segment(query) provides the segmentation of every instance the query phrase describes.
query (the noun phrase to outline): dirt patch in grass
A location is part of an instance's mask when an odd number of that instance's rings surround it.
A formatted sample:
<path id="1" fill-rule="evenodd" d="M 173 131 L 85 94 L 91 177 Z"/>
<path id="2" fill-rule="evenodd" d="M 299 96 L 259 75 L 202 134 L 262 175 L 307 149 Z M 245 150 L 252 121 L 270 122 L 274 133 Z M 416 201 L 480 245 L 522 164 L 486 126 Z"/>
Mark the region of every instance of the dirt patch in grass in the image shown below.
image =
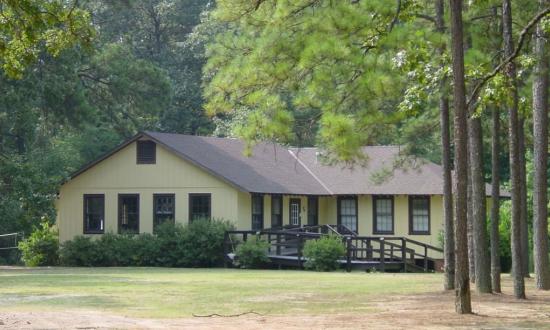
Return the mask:
<path id="1" fill-rule="evenodd" d="M 248 314 L 236 317 L 201 317 L 170 319 L 137 318 L 95 311 L 77 310 L 62 312 L 36 312 L 14 311 L 6 313 L 0 312 L 0 328 L 57 329 L 61 328 L 82 329 L 100 329 L 123 328 L 139 329 L 156 328 L 179 329 L 293 329 L 316 328 L 355 329 L 361 328 L 376 329 L 503 329 L 550 329 L 550 293 L 533 290 L 532 280 L 528 279 L 528 300 L 520 301 L 513 299 L 510 279 L 504 279 L 504 294 L 480 295 L 473 293 L 473 306 L 475 314 L 462 316 L 454 313 L 454 292 L 435 292 L 420 294 L 394 295 L 370 297 L 365 299 L 366 312 L 352 311 L 348 313 L 313 315 L 299 315 L 294 313 L 286 315 L 262 315 Z M 285 303 L 283 300 L 274 303 Z"/>

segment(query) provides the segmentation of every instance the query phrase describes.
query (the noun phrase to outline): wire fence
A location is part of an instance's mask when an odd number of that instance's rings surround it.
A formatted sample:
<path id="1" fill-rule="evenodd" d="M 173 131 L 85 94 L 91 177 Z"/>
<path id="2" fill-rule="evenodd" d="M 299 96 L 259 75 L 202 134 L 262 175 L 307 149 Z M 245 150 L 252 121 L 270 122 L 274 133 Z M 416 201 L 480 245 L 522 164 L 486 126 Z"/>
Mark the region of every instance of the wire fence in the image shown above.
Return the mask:
<path id="1" fill-rule="evenodd" d="M 21 264 L 21 252 L 18 247 L 19 242 L 23 240 L 24 237 L 22 233 L 10 233 L 6 234 L 0 234 L 0 265 L 16 265 Z"/>
<path id="2" fill-rule="evenodd" d="M 19 233 L 10 233 L 6 234 L 0 234 L 0 250 L 9 250 L 18 249 L 18 244 L 21 239 L 22 239 L 22 235 Z"/>

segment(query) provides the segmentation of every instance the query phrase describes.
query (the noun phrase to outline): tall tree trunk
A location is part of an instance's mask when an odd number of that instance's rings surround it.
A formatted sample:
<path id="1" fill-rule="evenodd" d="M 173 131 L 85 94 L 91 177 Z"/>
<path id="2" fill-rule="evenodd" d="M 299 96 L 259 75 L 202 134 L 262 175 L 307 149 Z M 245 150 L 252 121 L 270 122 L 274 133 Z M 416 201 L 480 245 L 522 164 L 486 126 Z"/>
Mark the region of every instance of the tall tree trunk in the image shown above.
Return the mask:
<path id="1" fill-rule="evenodd" d="M 524 279 L 522 270 L 521 237 L 520 225 L 521 217 L 521 179 L 518 132 L 518 95 L 516 77 L 516 70 L 515 63 L 512 61 L 506 66 L 505 73 L 508 78 L 508 82 L 510 86 L 510 93 L 512 96 L 512 104 L 508 104 L 509 120 L 509 146 L 511 193 L 512 197 L 511 218 L 511 238 L 512 260 L 512 270 L 514 282 L 514 294 L 517 299 L 525 299 L 525 292 Z M 507 57 L 511 55 L 514 50 L 512 32 L 512 25 L 511 0 L 503 0 L 502 20 L 503 24 L 504 56 Z"/>
<path id="2" fill-rule="evenodd" d="M 454 277 L 455 267 L 454 244 L 453 211 L 452 182 L 451 153 L 450 131 L 449 102 L 447 95 L 448 80 L 444 77 L 440 84 L 440 95 L 439 102 L 442 154 L 443 176 L 443 199 L 444 207 L 443 211 L 444 223 L 444 269 L 445 277 L 444 286 L 445 290 L 450 290 L 454 289 Z M 438 32 L 445 33 L 444 16 L 444 0 L 436 0 L 436 28 Z M 441 56 L 445 51 L 444 43 L 440 51 Z"/>
<path id="3" fill-rule="evenodd" d="M 473 216 L 472 180 L 471 161 L 471 155 L 469 151 L 468 156 L 468 169 L 467 204 L 467 231 L 468 255 L 469 277 L 471 282 L 474 283 L 476 282 L 475 268 L 475 243 L 474 239 Z M 468 134 L 470 130 L 470 122 L 468 125 Z"/>
<path id="4" fill-rule="evenodd" d="M 525 131 L 524 129 L 525 123 L 524 118 L 520 115 L 518 126 L 519 151 L 520 163 L 520 181 L 521 201 L 520 224 L 521 250 L 522 258 L 522 273 L 524 277 L 530 277 L 529 270 L 529 247 L 528 218 L 527 195 L 526 165 Z"/>
<path id="5" fill-rule="evenodd" d="M 469 119 L 470 122 L 468 134 L 469 138 L 470 160 L 471 187 L 472 193 L 471 198 L 473 237 L 473 242 L 475 262 L 475 281 L 477 291 L 481 293 L 491 293 L 490 261 L 487 238 L 486 215 L 486 190 L 483 169 L 483 153 L 482 128 L 481 117 Z"/>
<path id="6" fill-rule="evenodd" d="M 491 266 L 492 288 L 495 293 L 500 293 L 501 289 L 500 278 L 501 274 L 500 257 L 500 247 L 499 226 L 500 216 L 499 212 L 500 206 L 500 184 L 499 163 L 500 143 L 499 139 L 500 129 L 500 124 L 499 111 L 497 107 L 492 108 L 492 142 L 491 140 L 492 157 L 491 161 L 492 165 L 491 195 L 492 199 L 491 212 L 490 251 L 491 249 Z"/>
<path id="7" fill-rule="evenodd" d="M 548 36 L 545 32 L 541 23 L 538 23 L 536 31 L 534 54 L 536 58 L 535 73 L 533 84 L 533 119 L 534 151 L 533 155 L 534 171 L 533 194 L 533 231 L 534 261 L 536 288 L 544 290 L 550 290 L 550 272 L 549 257 L 548 234 L 548 213 L 547 209 L 548 199 L 547 192 L 548 186 L 547 182 L 548 150 L 548 113 L 549 65 L 548 49 L 546 39 Z M 540 0 L 538 5 L 542 8 L 550 4 L 549 0 Z"/>
<path id="8" fill-rule="evenodd" d="M 463 39 L 462 6 L 462 0 L 450 0 L 450 12 L 451 40 L 453 79 L 454 130 L 455 158 L 455 220 L 455 251 L 456 255 L 455 276 L 455 311 L 460 314 L 471 313 L 471 297 L 468 270 L 467 239 L 467 183 L 468 177 L 467 160 L 468 152 L 467 129 L 467 116 L 465 88 Z"/>

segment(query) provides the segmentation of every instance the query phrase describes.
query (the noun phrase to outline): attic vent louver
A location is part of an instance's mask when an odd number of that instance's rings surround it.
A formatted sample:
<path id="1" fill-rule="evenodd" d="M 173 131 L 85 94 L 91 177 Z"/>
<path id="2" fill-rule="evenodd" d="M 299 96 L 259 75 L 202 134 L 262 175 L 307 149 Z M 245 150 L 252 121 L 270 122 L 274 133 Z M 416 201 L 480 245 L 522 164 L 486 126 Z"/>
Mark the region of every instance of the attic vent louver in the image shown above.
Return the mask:
<path id="1" fill-rule="evenodd" d="M 156 146 L 155 142 L 151 141 L 137 141 L 137 164 L 155 164 L 156 162 Z"/>

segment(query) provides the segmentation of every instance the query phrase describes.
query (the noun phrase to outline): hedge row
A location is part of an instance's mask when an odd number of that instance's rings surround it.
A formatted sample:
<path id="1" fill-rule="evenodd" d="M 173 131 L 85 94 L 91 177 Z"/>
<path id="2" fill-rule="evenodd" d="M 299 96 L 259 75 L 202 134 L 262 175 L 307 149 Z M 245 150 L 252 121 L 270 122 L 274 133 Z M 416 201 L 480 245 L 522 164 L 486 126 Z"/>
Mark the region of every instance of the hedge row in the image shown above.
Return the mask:
<path id="1" fill-rule="evenodd" d="M 23 253 L 23 261 L 31 266 L 55 265 L 59 259 L 59 265 L 68 266 L 149 266 L 172 267 L 212 267 L 221 265 L 223 261 L 223 243 L 225 231 L 234 228 L 229 222 L 220 220 L 198 220 L 186 226 L 167 224 L 158 227 L 155 235 L 149 234 L 129 235 L 105 234 L 98 238 L 93 238 L 86 236 L 78 236 L 73 239 L 62 244 L 59 250 L 48 249 L 41 251 L 39 247 L 44 245 L 38 240 L 27 240 L 27 253 Z M 39 237 L 49 237 L 41 233 Z"/>

